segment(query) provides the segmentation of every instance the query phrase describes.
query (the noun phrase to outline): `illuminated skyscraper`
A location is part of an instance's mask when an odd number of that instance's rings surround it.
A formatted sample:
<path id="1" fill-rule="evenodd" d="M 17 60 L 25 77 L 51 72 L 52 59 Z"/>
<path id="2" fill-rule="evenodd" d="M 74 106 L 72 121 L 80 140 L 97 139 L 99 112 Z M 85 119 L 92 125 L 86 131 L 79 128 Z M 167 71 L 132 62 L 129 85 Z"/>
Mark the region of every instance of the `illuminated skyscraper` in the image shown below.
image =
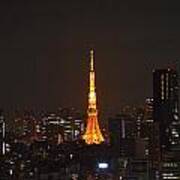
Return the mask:
<path id="1" fill-rule="evenodd" d="M 92 49 L 90 52 L 90 66 L 89 83 L 89 88 L 88 101 L 88 105 L 87 116 L 88 114 L 87 121 L 87 125 L 85 133 L 82 138 L 84 139 L 87 144 L 99 144 L 103 142 L 104 140 L 104 138 L 101 132 L 98 121 L 98 114 L 96 98 L 95 83 L 95 78 L 94 61 L 94 53 Z"/>
<path id="2" fill-rule="evenodd" d="M 5 127 L 6 129 L 5 125 L 5 121 L 3 116 L 1 113 L 0 118 L 0 154 L 5 155 L 6 151 L 5 144 L 5 139 L 6 133 L 5 135 L 6 132 Z"/>
<path id="3" fill-rule="evenodd" d="M 178 84 L 180 87 L 180 60 L 177 60 L 176 69 L 178 76 Z M 179 113 L 180 111 L 180 99 L 179 101 Z M 180 96 L 180 89 L 179 91 L 179 98 Z"/>
<path id="4" fill-rule="evenodd" d="M 161 148 L 163 149 L 180 144 L 180 124 L 178 108 L 178 92 L 179 88 L 178 81 L 178 75 L 176 70 L 172 69 L 160 69 L 154 71 L 153 80 L 154 107 L 154 118 L 155 122 L 159 123 L 160 133 L 160 138 Z"/>

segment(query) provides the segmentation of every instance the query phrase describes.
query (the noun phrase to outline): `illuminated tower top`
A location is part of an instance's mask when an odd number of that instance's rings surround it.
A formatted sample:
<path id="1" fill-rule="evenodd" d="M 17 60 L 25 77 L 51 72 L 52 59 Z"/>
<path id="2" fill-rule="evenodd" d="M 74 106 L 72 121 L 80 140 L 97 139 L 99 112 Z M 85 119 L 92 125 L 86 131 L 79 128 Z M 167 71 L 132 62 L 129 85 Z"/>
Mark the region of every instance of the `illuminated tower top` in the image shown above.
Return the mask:
<path id="1" fill-rule="evenodd" d="M 97 115 L 96 102 L 97 104 L 96 99 L 95 84 L 95 78 L 94 63 L 94 52 L 92 49 L 90 52 L 90 67 L 89 82 L 89 95 L 88 99 L 89 97 L 88 102 L 88 112 L 91 113 L 96 113 Z"/>
<path id="2" fill-rule="evenodd" d="M 93 71 L 94 71 L 94 51 L 92 50 L 90 50 L 90 70 Z"/>

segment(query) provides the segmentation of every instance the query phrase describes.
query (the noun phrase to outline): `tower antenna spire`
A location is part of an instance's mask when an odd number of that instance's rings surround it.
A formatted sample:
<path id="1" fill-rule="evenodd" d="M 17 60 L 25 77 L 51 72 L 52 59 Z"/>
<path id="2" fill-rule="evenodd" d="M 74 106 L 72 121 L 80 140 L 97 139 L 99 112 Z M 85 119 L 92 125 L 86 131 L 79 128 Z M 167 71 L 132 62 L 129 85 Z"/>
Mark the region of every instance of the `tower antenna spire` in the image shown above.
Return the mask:
<path id="1" fill-rule="evenodd" d="M 92 48 L 90 51 L 90 70 L 93 71 L 94 71 L 94 52 Z"/>

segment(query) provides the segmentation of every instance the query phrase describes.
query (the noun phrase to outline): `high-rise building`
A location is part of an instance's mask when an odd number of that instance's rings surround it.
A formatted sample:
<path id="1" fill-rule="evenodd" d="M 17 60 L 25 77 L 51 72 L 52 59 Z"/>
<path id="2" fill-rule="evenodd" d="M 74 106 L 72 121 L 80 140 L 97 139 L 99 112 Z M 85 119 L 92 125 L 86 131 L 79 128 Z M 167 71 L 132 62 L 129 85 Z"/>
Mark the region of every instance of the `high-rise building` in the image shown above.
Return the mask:
<path id="1" fill-rule="evenodd" d="M 95 77 L 94 60 L 94 53 L 92 49 L 90 52 L 90 65 L 89 82 L 89 86 L 88 103 L 88 108 L 87 113 L 88 117 L 87 120 L 87 124 L 85 133 L 82 138 L 84 139 L 87 144 L 99 144 L 103 142 L 104 140 L 104 138 L 101 132 L 98 121 L 98 114 L 96 98 L 95 83 Z"/>
<path id="2" fill-rule="evenodd" d="M 73 108 L 60 108 L 57 113 L 51 113 L 47 115 L 45 115 L 42 119 L 42 124 L 40 127 L 40 131 L 44 140 L 47 140 L 56 144 L 59 144 L 65 141 L 74 141 L 80 139 L 81 136 L 84 129 L 84 124 L 83 119 L 81 114 Z"/>
<path id="3" fill-rule="evenodd" d="M 56 115 L 57 114 L 52 113 L 43 118 L 43 126 L 42 130 L 43 134 L 43 139 L 48 141 L 48 143 L 53 144 L 59 144 L 63 142 L 63 132 L 64 134 L 63 128 L 61 122 L 61 118 Z"/>
<path id="4" fill-rule="evenodd" d="M 84 130 L 84 124 L 83 115 L 78 111 L 74 108 L 61 108 L 63 109 L 59 109 L 59 115 L 61 118 L 61 124 L 64 130 L 64 140 L 71 141 L 77 140 L 80 139 L 82 134 Z"/>
<path id="5" fill-rule="evenodd" d="M 29 143 L 37 139 L 36 129 L 36 125 L 37 121 L 35 117 L 33 112 L 27 111 L 26 110 L 23 114 L 16 112 L 15 118 L 14 119 L 13 128 L 15 136 L 15 141 L 21 141 L 25 143 Z"/>
<path id="6" fill-rule="evenodd" d="M 153 115 L 153 98 L 147 98 L 145 102 L 144 113 L 143 122 L 142 120 L 141 127 L 141 138 L 145 141 L 147 142 L 146 153 L 146 154 L 151 155 L 152 153 L 152 146 L 153 148 L 152 143 L 153 145 L 152 140 L 153 128 L 154 124 Z"/>
<path id="7" fill-rule="evenodd" d="M 177 67 L 176 68 L 178 76 L 178 84 L 180 87 L 180 60 L 178 60 L 177 63 Z M 179 113 L 180 111 L 180 99 L 179 101 Z M 180 89 L 179 91 L 179 98 L 180 96 Z"/>
<path id="8" fill-rule="evenodd" d="M 161 162 L 160 175 L 162 180 L 163 179 L 175 179 L 180 180 L 180 155 L 179 153 L 175 153 L 172 151 L 167 153 L 166 154 L 166 155 Z"/>
<path id="9" fill-rule="evenodd" d="M 154 71 L 153 76 L 153 87 L 154 109 L 154 114 L 153 112 L 154 118 L 153 116 L 155 123 L 159 123 L 159 128 L 160 144 L 161 150 L 166 150 L 172 147 L 174 147 L 180 143 L 180 124 L 178 108 L 178 88 L 179 90 L 178 83 L 178 75 L 176 71 L 176 70 L 167 68 L 169 69 L 159 69 Z"/>
<path id="10" fill-rule="evenodd" d="M 0 154 L 4 155 L 6 152 L 5 138 L 6 132 L 5 121 L 3 116 L 1 113 L 0 118 Z"/>
<path id="11" fill-rule="evenodd" d="M 136 121 L 131 116 L 122 114 L 121 114 L 109 119 L 108 127 L 110 139 L 110 145 L 111 143 L 113 150 L 114 148 L 114 152 L 121 156 L 130 157 L 134 156 L 135 150 L 135 146 L 136 128 Z"/>
<path id="12" fill-rule="evenodd" d="M 153 98 L 147 98 L 145 102 L 145 107 L 144 118 L 144 122 L 151 123 L 154 121 L 153 118 Z"/>
<path id="13" fill-rule="evenodd" d="M 133 108 L 134 113 L 133 111 L 133 117 L 136 121 L 136 137 L 139 138 L 140 138 L 141 135 L 143 130 L 142 127 L 143 120 L 144 116 L 144 108 L 139 107 L 137 108 Z"/>

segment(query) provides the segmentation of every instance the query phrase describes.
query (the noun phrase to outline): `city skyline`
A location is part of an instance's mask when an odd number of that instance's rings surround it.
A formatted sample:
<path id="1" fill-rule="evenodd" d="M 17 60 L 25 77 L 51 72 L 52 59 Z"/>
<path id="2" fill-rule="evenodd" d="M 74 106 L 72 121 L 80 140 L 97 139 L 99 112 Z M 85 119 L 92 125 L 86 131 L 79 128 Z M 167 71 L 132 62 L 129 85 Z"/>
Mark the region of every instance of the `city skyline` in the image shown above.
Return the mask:
<path id="1" fill-rule="evenodd" d="M 146 4 L 142 1 L 134 3 L 130 2 L 100 2 L 86 2 L 80 1 L 69 4 L 63 1 L 49 4 L 46 0 L 44 4 L 33 2 L 25 4 L 15 2 L 11 4 L 1 2 L 2 24 L 1 34 L 2 40 L 0 44 L 1 50 L 0 57 L 1 61 L 0 72 L 1 83 L 0 106 L 5 109 L 20 108 L 40 108 L 53 109 L 59 106 L 73 106 L 79 109 L 85 110 L 87 106 L 86 101 L 86 96 L 88 91 L 87 82 L 87 73 L 88 55 L 89 49 L 93 47 L 96 51 L 96 62 L 98 70 L 97 78 L 98 90 L 97 94 L 100 99 L 99 106 L 100 111 L 109 113 L 113 113 L 118 111 L 123 104 L 144 104 L 145 98 L 152 96 L 152 70 L 155 68 L 161 68 L 172 66 L 179 57 L 179 27 L 178 23 L 179 11 L 178 7 L 174 4 L 163 3 L 159 2 L 155 4 L 152 2 Z"/>
<path id="2" fill-rule="evenodd" d="M 0 1 L 0 8 L 0 102 L 0 179 L 9 180 L 73 180 L 153 180 L 180 179 L 180 57 L 180 22 L 180 3 L 161 1 L 99 0 L 90 1 L 78 0 L 72 2 L 67 0 L 53 1 L 44 0 L 43 2 L 30 0 L 32 1 Z"/>

